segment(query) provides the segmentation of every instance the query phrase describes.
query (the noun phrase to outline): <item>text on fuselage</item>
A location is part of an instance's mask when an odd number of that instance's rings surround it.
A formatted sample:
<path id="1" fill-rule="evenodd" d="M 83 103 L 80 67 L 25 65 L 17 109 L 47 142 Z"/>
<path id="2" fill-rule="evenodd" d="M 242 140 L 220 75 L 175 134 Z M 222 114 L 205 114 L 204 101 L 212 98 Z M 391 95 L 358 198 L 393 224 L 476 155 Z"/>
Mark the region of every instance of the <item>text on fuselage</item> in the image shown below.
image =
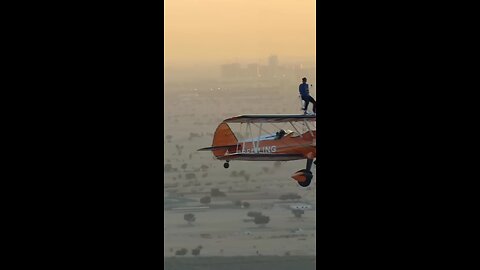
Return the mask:
<path id="1" fill-rule="evenodd" d="M 277 151 L 277 150 L 276 146 L 266 146 L 262 147 L 256 147 L 243 149 L 239 152 L 236 153 L 273 153 Z"/>

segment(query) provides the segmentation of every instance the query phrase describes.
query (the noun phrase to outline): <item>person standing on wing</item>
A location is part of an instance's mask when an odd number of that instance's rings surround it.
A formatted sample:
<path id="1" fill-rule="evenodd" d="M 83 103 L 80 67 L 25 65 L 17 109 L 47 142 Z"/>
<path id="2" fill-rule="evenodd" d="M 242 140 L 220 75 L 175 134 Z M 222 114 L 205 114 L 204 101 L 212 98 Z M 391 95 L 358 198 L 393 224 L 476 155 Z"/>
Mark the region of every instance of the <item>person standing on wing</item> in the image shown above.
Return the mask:
<path id="1" fill-rule="evenodd" d="M 302 78 L 302 84 L 299 85 L 299 90 L 301 97 L 302 100 L 305 101 L 305 107 L 301 109 L 303 109 L 306 112 L 308 108 L 309 102 L 312 102 L 313 108 L 313 112 L 316 113 L 316 102 L 313 97 L 310 96 L 309 91 L 309 86 L 307 83 L 307 78 L 303 77 L 305 78 Z"/>

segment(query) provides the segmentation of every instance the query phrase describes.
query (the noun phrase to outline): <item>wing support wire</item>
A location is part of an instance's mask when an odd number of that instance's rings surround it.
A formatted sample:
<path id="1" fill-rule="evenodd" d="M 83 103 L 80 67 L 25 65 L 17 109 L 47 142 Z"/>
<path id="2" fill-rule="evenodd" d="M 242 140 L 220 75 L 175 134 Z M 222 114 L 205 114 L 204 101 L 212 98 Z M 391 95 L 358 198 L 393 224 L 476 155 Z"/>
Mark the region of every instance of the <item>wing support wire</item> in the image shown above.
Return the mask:
<path id="1" fill-rule="evenodd" d="M 247 139 L 250 135 L 251 138 L 251 127 L 250 123 L 247 123 L 246 130 L 246 137 Z M 246 140 L 243 141 L 242 152 L 245 151 Z"/>
<path id="2" fill-rule="evenodd" d="M 242 132 L 242 129 L 243 123 L 240 123 L 240 132 L 239 130 L 240 136 L 243 136 L 241 132 Z M 240 145 L 237 139 L 237 142 L 236 153 L 239 153 L 239 145 Z"/>
<path id="3" fill-rule="evenodd" d="M 296 125 L 292 125 L 294 124 L 290 121 L 289 122 L 295 130 L 297 133 L 298 135 L 299 133 L 300 137 L 302 137 L 303 139 L 303 137 L 302 133 L 298 131 L 298 129 L 294 126 Z"/>
<path id="4" fill-rule="evenodd" d="M 255 153 L 258 153 L 259 151 L 260 140 L 262 128 L 262 123 L 260 123 L 259 130 L 259 134 L 257 140 L 256 147 L 254 144 Z"/>
<path id="5" fill-rule="evenodd" d="M 280 130 L 282 129 L 273 123 L 269 123 L 278 130 Z"/>
<path id="6" fill-rule="evenodd" d="M 263 128 L 262 127 L 262 123 L 259 124 L 261 125 L 258 125 L 254 123 L 251 123 L 254 125 L 259 128 L 259 138 L 261 135 L 261 131 L 263 131 L 267 134 L 271 133 Z"/>
<path id="7" fill-rule="evenodd" d="M 304 120 L 304 123 L 311 135 L 313 136 L 313 134 L 312 130 L 311 130 L 309 125 L 308 124 L 306 120 Z"/>
<path id="8" fill-rule="evenodd" d="M 260 140 L 262 132 L 263 131 L 267 133 L 269 132 L 262 127 L 262 123 L 259 124 L 261 125 L 258 125 L 254 123 L 247 122 L 247 125 L 245 130 L 246 136 L 244 137 L 248 138 L 252 138 L 252 144 L 254 152 L 255 153 L 259 153 L 260 144 Z M 258 137 L 255 138 L 253 135 L 252 126 L 251 128 L 252 124 L 259 129 Z M 245 148 L 246 144 L 246 138 L 242 143 L 242 152 Z M 236 152 L 239 153 L 239 148 L 240 144 L 238 142 L 237 144 L 237 148 Z"/>

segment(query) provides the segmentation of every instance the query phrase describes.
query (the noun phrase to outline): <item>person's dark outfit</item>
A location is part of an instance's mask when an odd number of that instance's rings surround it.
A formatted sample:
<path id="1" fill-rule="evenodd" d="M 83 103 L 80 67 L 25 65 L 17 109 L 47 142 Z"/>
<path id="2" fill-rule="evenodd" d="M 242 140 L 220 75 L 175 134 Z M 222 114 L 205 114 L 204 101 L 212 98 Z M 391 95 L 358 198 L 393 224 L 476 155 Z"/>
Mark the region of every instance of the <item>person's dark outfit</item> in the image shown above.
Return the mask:
<path id="1" fill-rule="evenodd" d="M 312 102 L 313 106 L 313 112 L 316 113 L 316 102 L 309 94 L 309 88 L 307 83 L 303 83 L 299 85 L 299 90 L 302 100 L 305 101 L 305 105 L 304 110 L 307 110 L 308 108 L 309 102 Z"/>
<path id="2" fill-rule="evenodd" d="M 282 138 L 286 133 L 286 131 L 282 129 L 278 132 L 276 132 L 276 138 L 274 139 L 278 139 L 277 140 Z"/>

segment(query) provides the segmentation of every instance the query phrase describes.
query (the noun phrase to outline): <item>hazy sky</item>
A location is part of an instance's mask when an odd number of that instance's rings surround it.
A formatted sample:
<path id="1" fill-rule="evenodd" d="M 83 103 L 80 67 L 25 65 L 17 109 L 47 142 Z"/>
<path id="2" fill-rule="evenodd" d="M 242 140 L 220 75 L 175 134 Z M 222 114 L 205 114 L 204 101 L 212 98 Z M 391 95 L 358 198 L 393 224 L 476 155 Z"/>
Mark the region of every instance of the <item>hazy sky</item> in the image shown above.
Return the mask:
<path id="1" fill-rule="evenodd" d="M 164 47 L 165 61 L 166 66 L 186 66 L 214 64 L 237 61 L 242 62 L 265 62 L 267 57 L 271 54 L 278 54 L 280 62 L 286 59 L 315 57 L 315 13 L 315 0 L 164 0 L 165 21 Z"/>

